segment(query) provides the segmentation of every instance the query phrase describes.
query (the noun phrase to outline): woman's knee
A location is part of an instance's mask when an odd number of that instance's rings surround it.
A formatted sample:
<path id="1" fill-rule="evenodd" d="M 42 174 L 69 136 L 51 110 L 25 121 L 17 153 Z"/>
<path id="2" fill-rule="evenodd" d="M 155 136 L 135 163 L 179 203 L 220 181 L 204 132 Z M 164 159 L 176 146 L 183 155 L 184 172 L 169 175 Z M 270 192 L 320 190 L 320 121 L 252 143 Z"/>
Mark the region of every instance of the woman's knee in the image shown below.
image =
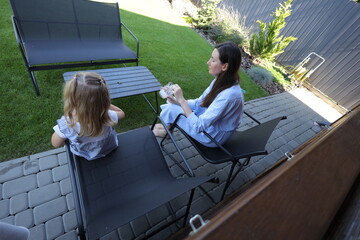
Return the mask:
<path id="1" fill-rule="evenodd" d="M 183 111 L 181 107 L 175 104 L 168 104 L 164 106 L 162 106 L 162 110 L 160 114 L 160 116 L 164 121 L 168 123 L 172 123 L 180 113 L 183 113 Z"/>

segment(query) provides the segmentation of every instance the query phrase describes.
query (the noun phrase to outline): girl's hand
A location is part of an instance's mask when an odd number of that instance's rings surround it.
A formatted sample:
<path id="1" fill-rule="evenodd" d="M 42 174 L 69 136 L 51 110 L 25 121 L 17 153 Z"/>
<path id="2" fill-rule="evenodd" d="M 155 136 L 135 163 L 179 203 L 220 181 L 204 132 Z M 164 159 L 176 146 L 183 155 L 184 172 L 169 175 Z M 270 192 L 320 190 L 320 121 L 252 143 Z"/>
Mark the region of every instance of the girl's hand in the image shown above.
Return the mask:
<path id="1" fill-rule="evenodd" d="M 52 145 L 56 148 L 60 147 L 64 145 L 66 139 L 62 138 L 56 133 L 55 132 L 52 134 L 51 141 Z"/>
<path id="2" fill-rule="evenodd" d="M 124 118 L 125 117 L 125 113 L 118 107 L 112 104 L 111 104 L 109 109 L 115 111 L 118 117 L 118 120 L 120 120 Z"/>

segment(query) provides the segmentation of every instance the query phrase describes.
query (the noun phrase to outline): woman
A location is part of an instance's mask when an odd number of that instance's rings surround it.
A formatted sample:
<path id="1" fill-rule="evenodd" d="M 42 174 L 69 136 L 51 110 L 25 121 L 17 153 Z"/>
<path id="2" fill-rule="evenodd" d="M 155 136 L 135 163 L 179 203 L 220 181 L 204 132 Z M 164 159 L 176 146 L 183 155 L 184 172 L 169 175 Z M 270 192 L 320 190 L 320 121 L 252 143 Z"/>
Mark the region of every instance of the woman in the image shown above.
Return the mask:
<path id="1" fill-rule="evenodd" d="M 169 104 L 161 105 L 162 110 L 160 114 L 165 123 L 169 125 L 173 123 L 178 114 L 183 113 L 186 117 L 181 117 L 177 123 L 186 132 L 193 138 L 204 145 L 210 147 L 217 147 L 214 143 L 201 132 L 205 130 L 217 141 L 221 144 L 225 143 L 233 133 L 239 125 L 243 112 L 243 105 L 244 103 L 242 91 L 239 85 L 240 81 L 239 74 L 239 70 L 241 62 L 241 53 L 239 47 L 230 41 L 216 46 L 211 55 L 211 57 L 207 63 L 209 68 L 209 73 L 215 77 L 209 86 L 200 97 L 194 100 L 185 100 L 182 90 L 178 84 L 171 86 L 175 97 L 169 96 L 168 99 Z M 155 135 L 161 137 L 165 136 L 166 132 L 161 124 L 156 124 L 153 131 Z"/>

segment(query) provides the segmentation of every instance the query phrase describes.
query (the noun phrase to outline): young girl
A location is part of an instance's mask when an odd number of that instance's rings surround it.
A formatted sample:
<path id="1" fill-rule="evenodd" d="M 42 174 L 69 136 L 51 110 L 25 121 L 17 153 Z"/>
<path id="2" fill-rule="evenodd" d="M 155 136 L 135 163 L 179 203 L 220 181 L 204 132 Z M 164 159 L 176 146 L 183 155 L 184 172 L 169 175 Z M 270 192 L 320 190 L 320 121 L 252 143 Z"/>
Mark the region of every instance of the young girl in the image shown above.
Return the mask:
<path id="1" fill-rule="evenodd" d="M 162 110 L 160 115 L 166 124 L 170 125 L 181 112 L 187 117 L 180 117 L 177 123 L 182 129 L 199 142 L 208 147 L 216 147 L 216 145 L 207 137 L 201 132 L 204 130 L 212 136 L 217 141 L 221 144 L 225 143 L 233 133 L 239 125 L 243 112 L 243 106 L 244 102 L 242 90 L 239 85 L 240 80 L 239 75 L 239 70 L 241 62 L 241 53 L 239 48 L 235 43 L 227 42 L 215 46 L 210 59 L 207 63 L 209 68 L 209 73 L 215 77 L 209 86 L 200 97 L 194 100 L 186 100 L 183 95 L 182 90 L 176 83 L 172 88 L 175 98 L 171 96 L 167 98 L 170 103 L 161 106 Z M 161 137 L 165 136 L 166 132 L 161 124 L 156 124 L 153 131 L 155 135 Z"/>
<path id="2" fill-rule="evenodd" d="M 86 159 L 91 160 L 102 157 L 106 155 L 118 146 L 118 141 L 115 130 L 113 127 L 119 120 L 125 117 L 124 112 L 119 108 L 111 104 L 109 93 L 104 79 L 96 73 L 92 72 L 79 72 L 65 85 L 63 94 L 64 96 L 64 114 L 61 118 L 57 120 L 57 125 L 53 127 L 54 131 L 51 140 L 53 147 L 61 147 L 67 138 L 70 143 L 70 148 L 73 153 Z"/>

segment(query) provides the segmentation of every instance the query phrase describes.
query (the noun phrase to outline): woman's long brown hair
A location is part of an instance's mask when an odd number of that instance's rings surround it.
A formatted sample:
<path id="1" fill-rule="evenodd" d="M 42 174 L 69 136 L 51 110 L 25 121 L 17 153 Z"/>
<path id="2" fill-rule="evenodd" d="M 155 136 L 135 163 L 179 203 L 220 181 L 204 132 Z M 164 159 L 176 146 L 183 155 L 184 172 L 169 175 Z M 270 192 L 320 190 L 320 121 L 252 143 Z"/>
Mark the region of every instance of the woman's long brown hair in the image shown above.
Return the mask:
<path id="1" fill-rule="evenodd" d="M 221 72 L 217 77 L 213 86 L 211 90 L 207 95 L 201 105 L 203 107 L 209 107 L 218 94 L 222 91 L 235 85 L 240 83 L 239 71 L 241 63 L 241 52 L 239 48 L 235 43 L 230 42 L 227 42 L 216 45 L 215 48 L 218 50 L 220 57 L 219 57 L 222 64 L 228 63 L 227 69 Z"/>

